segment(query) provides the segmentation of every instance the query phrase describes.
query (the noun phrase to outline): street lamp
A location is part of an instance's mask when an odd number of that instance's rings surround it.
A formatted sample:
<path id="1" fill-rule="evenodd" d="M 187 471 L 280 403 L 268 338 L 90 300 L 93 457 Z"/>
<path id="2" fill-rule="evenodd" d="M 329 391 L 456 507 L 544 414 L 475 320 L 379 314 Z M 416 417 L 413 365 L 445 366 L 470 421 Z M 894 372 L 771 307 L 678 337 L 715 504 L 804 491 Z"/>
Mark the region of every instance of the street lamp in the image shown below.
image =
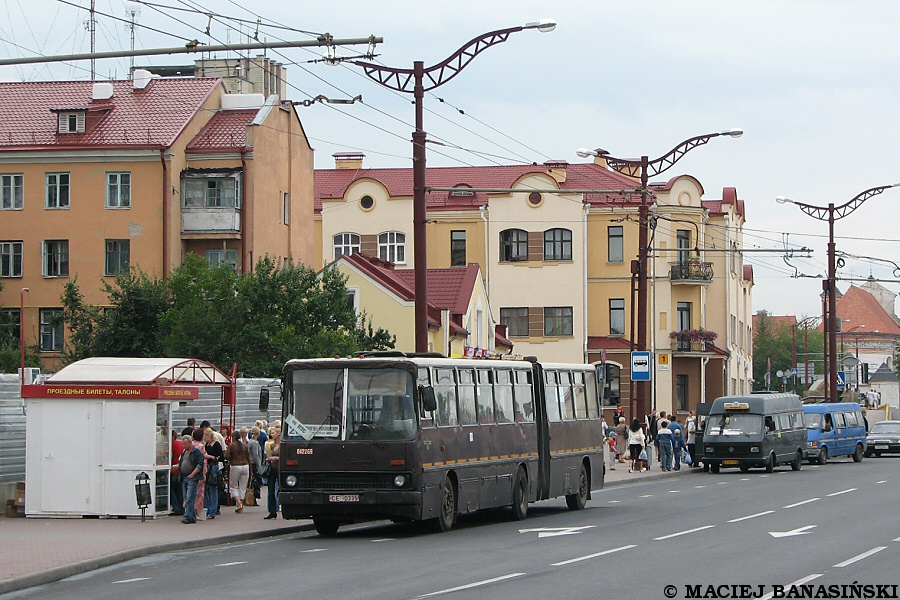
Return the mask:
<path id="1" fill-rule="evenodd" d="M 836 275 L 834 231 L 834 221 L 842 218 L 852 213 L 870 197 L 880 194 L 890 188 L 900 186 L 900 183 L 871 188 L 862 192 L 848 202 L 838 206 L 830 202 L 827 207 L 808 205 L 783 196 L 776 197 L 776 202 L 781 204 L 788 203 L 796 204 L 801 211 L 818 220 L 828 222 L 829 230 L 829 239 L 827 248 L 828 260 L 827 280 L 823 282 L 823 288 L 826 293 L 826 305 L 824 325 L 827 342 L 827 350 L 828 358 L 826 384 L 826 402 L 837 402 L 837 374 L 836 289 Z"/>
<path id="2" fill-rule="evenodd" d="M 357 60 L 348 61 L 363 68 L 365 75 L 377 83 L 389 89 L 414 95 L 415 111 L 415 131 L 412 136 L 413 150 L 413 167 L 414 203 L 413 207 L 415 279 L 415 352 L 426 352 L 428 348 L 427 317 L 427 259 L 426 236 L 426 133 L 423 128 L 423 105 L 424 93 L 438 87 L 453 78 L 481 52 L 492 46 L 506 41 L 510 34 L 529 29 L 535 29 L 541 32 L 553 31 L 557 24 L 551 19 L 542 19 L 525 25 L 486 33 L 471 40 L 445 60 L 425 69 L 423 61 L 414 61 L 412 69 L 393 68 Z"/>
<path id="3" fill-rule="evenodd" d="M 585 158 L 593 156 L 603 158 L 610 168 L 629 177 L 639 177 L 641 198 L 639 210 L 639 246 L 638 261 L 632 261 L 632 275 L 637 275 L 637 344 L 632 339 L 632 348 L 644 352 L 647 347 L 647 260 L 649 229 L 648 183 L 649 177 L 659 175 L 673 166 L 681 157 L 694 148 L 708 143 L 710 139 L 721 136 L 738 137 L 744 134 L 742 129 L 735 128 L 694 137 L 682 142 L 666 154 L 651 161 L 646 154 L 638 159 L 627 159 L 611 157 L 604 149 L 590 150 L 581 147 L 576 152 L 579 157 Z M 647 412 L 646 401 L 646 381 L 637 381 L 635 386 L 636 418 L 643 419 Z"/>

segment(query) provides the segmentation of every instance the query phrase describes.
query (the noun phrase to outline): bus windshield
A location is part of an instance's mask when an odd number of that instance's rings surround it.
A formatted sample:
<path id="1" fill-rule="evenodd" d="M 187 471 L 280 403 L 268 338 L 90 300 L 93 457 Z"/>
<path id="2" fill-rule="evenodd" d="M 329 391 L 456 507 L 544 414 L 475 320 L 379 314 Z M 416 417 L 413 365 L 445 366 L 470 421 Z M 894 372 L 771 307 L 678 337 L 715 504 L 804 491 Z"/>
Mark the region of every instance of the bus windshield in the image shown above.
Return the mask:
<path id="1" fill-rule="evenodd" d="M 318 438 L 349 440 L 396 439 L 411 439 L 415 437 L 418 427 L 413 400 L 415 387 L 412 373 L 401 369 L 306 369 L 293 371 L 294 419 L 286 419 L 286 437 L 291 437 L 291 424 L 295 419 L 295 430 L 300 432 L 299 436 L 307 439 Z M 346 421 L 346 432 L 342 427 Z"/>
<path id="2" fill-rule="evenodd" d="M 805 425 L 807 429 L 822 429 L 822 415 L 817 413 L 804 413 L 804 417 Z"/>
<path id="3" fill-rule="evenodd" d="M 730 436 L 737 436 L 741 435 L 752 436 L 759 435 L 762 431 L 762 419 L 761 415 L 741 413 L 742 414 L 733 414 L 711 415 L 709 421 L 707 428 L 706 435 L 713 436 L 721 435 Z"/>

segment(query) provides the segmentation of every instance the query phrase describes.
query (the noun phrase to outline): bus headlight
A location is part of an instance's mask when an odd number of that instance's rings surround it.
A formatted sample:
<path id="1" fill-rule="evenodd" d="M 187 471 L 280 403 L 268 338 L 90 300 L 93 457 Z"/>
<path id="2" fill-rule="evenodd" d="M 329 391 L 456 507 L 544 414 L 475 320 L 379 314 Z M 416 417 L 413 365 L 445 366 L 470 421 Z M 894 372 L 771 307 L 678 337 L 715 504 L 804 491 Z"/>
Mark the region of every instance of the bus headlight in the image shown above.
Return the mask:
<path id="1" fill-rule="evenodd" d="M 298 481 L 296 476 L 294 475 L 289 475 L 285 477 L 285 483 L 286 487 L 294 487 L 297 485 Z"/>
<path id="2" fill-rule="evenodd" d="M 406 475 L 395 475 L 393 482 L 396 488 L 401 488 L 406 485 L 407 479 Z"/>
<path id="3" fill-rule="evenodd" d="M 758 453 L 760 449 L 758 448 L 760 447 L 751 447 L 750 449 L 751 453 Z"/>

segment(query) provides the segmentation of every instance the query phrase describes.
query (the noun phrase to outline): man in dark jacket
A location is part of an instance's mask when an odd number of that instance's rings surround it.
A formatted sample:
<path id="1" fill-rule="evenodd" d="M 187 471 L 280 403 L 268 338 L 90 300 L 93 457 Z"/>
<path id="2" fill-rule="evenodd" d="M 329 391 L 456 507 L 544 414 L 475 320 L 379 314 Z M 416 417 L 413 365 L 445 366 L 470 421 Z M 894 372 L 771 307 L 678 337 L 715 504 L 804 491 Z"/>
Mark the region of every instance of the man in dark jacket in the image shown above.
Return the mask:
<path id="1" fill-rule="evenodd" d="M 199 481 L 203 476 L 203 468 L 205 460 L 204 453 L 193 445 L 192 436 L 184 436 L 182 442 L 185 449 L 179 462 L 179 469 L 183 476 L 184 516 L 181 522 L 187 524 L 196 523 L 195 503 Z"/>

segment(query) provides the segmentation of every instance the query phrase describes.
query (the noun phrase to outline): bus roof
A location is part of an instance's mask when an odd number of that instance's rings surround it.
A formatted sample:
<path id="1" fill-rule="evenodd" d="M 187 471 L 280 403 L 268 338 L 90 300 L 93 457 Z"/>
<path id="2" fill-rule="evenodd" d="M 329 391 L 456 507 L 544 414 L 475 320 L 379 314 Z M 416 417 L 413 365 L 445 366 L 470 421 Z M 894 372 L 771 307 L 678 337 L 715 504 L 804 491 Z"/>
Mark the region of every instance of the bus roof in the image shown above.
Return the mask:
<path id="1" fill-rule="evenodd" d="M 807 404 L 803 404 L 803 411 L 806 413 L 812 413 L 839 412 L 858 411 L 863 408 L 857 403 L 851 402 L 847 402 L 843 403 L 829 403 Z"/>
<path id="2" fill-rule="evenodd" d="M 744 412 L 754 414 L 761 414 L 765 412 L 775 412 L 801 409 L 800 398 L 794 394 L 759 394 L 760 395 L 725 396 L 717 398 L 712 404 L 710 414 L 720 414 L 726 412 Z"/>

